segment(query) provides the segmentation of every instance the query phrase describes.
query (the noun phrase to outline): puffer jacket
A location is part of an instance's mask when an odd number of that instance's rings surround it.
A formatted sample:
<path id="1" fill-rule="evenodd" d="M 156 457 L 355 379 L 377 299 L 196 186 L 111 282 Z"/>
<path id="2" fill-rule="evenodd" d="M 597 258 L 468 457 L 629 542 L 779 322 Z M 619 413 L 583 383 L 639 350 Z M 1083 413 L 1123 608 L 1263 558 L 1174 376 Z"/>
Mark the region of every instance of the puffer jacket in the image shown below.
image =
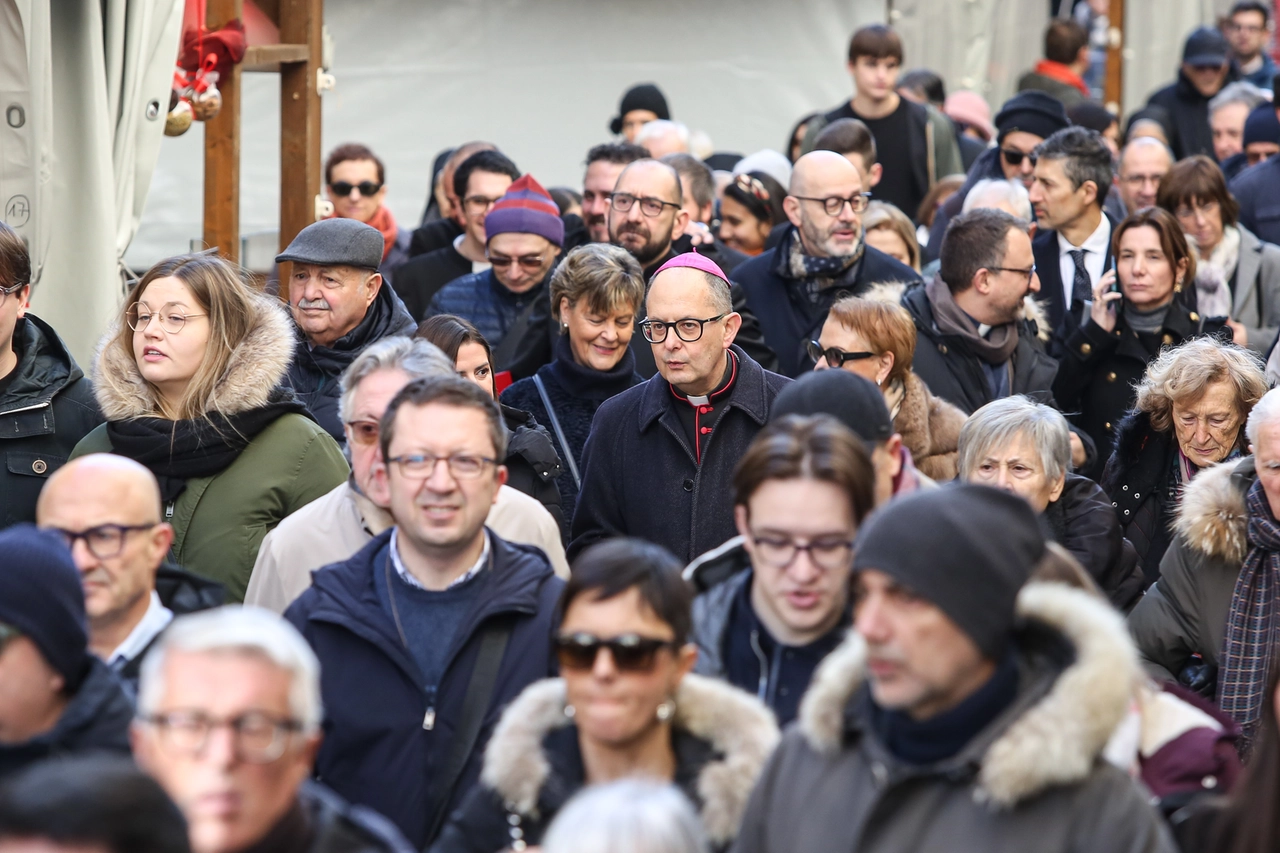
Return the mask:
<path id="1" fill-rule="evenodd" d="M 548 679 L 529 686 L 506 711 L 486 749 L 481 780 L 450 820 L 429 853 L 490 853 L 511 847 L 518 840 L 536 846 L 564 803 L 586 783 L 577 729 L 565 712 L 565 688 L 562 679 Z M 708 836 L 715 848 L 723 851 L 736 837 L 753 784 L 778 740 L 778 730 L 769 711 L 749 695 L 711 679 L 688 674 L 676 692 L 672 737 L 676 760 L 675 783 L 697 807 Z"/>
<path id="2" fill-rule="evenodd" d="M 890 853 L 1068 851 L 1086 853 L 1172 853 L 1172 840 L 1146 797 L 1125 772 L 1098 759 L 1110 735 L 1127 711 L 1139 668 L 1121 618 L 1105 603 L 1084 592 L 1056 584 L 1031 583 L 1020 592 L 1017 611 L 1024 624 L 1015 643 L 1019 669 L 1018 693 L 1012 705 L 950 759 L 926 766 L 907 764 L 888 751 L 871 724 L 871 704 L 865 680 L 866 644 L 855 632 L 823 662 L 803 703 L 798 725 L 788 730 L 754 791 L 734 853 Z"/>
<path id="3" fill-rule="evenodd" d="M 1079 475 L 1067 474 L 1062 494 L 1046 508 L 1045 517 L 1054 539 L 1074 556 L 1090 574 L 1114 606 L 1125 612 L 1131 609 L 1142 594 L 1145 584 L 1137 553 L 1132 544 L 1124 537 L 1110 500 L 1095 482 Z"/>
<path id="4" fill-rule="evenodd" d="M 20 359 L 9 377 L 0 377 L 0 382 L 8 386 L 0 394 L 0 449 L 5 463 L 0 470 L 0 528 L 23 522 L 34 522 L 37 498 L 47 478 L 65 463 L 76 443 L 103 421 L 89 382 L 55 331 L 43 321 L 28 313 L 14 327 L 14 343 Z"/>
<path id="5" fill-rule="evenodd" d="M 165 507 L 165 520 L 174 526 L 175 536 L 168 559 L 190 571 L 223 584 L 230 602 L 241 602 L 263 538 L 280 520 L 345 481 L 350 470 L 337 443 L 314 421 L 301 414 L 287 412 L 256 435 L 229 466 L 213 476 L 191 478 L 176 499 Z M 285 379 L 293 348 L 292 324 L 283 308 L 266 298 L 255 301 L 256 315 L 246 336 L 237 346 L 213 394 L 219 410 L 230 415 L 266 405 L 274 389 Z M 154 388 L 142 378 L 133 358 L 114 347 L 100 346 L 94 374 L 96 399 L 109 422 L 153 416 L 157 409 Z M 95 452 L 113 452 L 105 424 L 88 434 L 76 447 L 71 458 Z M 112 339 L 115 330 L 108 330 L 104 342 Z"/>
<path id="6" fill-rule="evenodd" d="M 1160 681 L 1181 681 L 1204 695 L 1212 696 L 1231 601 L 1239 572 L 1249 548 L 1246 538 L 1248 519 L 1245 497 L 1257 476 L 1253 456 L 1204 469 L 1186 488 L 1174 524 L 1176 538 L 1162 560 L 1160 578 L 1128 616 L 1129 627 L 1146 670 Z"/>

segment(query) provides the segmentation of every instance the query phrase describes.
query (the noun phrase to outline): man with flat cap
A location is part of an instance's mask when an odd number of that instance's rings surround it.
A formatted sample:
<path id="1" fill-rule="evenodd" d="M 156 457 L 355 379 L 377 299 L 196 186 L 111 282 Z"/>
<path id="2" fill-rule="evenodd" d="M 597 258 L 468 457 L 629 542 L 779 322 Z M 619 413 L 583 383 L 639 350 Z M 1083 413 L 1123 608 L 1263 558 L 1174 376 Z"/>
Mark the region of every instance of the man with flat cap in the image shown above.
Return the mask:
<path id="1" fill-rule="evenodd" d="M 879 509 L 859 532 L 853 564 L 853 632 L 820 664 L 801 706 L 798 725 L 788 730 L 752 794 L 734 853 L 808 853 L 1039 850 L 1164 853 L 1175 849 L 1162 821 L 1128 773 L 1100 758 L 1109 736 L 1126 714 L 1140 669 L 1122 619 L 1105 600 L 1061 584 L 1026 583 L 1047 552 L 1035 513 L 1025 499 L 992 487 L 958 483 L 904 497 Z"/>
<path id="2" fill-rule="evenodd" d="M 773 399 L 789 380 L 764 369 L 734 342 L 742 317 L 733 311 L 729 283 L 722 269 L 706 257 L 692 252 L 675 256 L 658 269 L 650 283 L 640 328 L 650 346 L 659 374 L 605 402 L 597 412 L 584 450 L 582 486 L 571 529 L 570 560 L 591 543 L 616 536 L 640 537 L 661 545 L 686 562 L 736 535 L 730 486 L 735 465 L 767 420 Z"/>
<path id="3" fill-rule="evenodd" d="M 365 347 L 387 336 L 412 334 L 417 327 L 411 315 L 378 271 L 385 243 L 379 230 L 351 218 L 334 218 L 314 223 L 304 228 L 275 260 L 293 262 L 288 284 L 289 301 L 297 332 L 297 344 L 287 379 L 322 427 L 340 444 L 345 444 L 345 433 L 338 414 L 339 380 L 344 370 Z"/>

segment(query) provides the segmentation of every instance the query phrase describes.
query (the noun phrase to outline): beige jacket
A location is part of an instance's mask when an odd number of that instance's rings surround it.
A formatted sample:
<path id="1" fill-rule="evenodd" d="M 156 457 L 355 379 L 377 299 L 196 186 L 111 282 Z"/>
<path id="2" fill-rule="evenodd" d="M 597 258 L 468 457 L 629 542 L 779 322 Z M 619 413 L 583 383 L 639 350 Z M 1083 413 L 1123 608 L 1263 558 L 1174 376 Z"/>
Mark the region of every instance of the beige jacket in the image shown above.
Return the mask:
<path id="1" fill-rule="evenodd" d="M 281 614 L 311 584 L 311 572 L 320 567 L 346 559 L 395 523 L 390 514 L 353 489 L 348 481 L 289 516 L 264 538 L 245 595 L 245 604 L 263 607 Z M 547 554 L 557 575 L 567 579 L 569 570 L 558 526 L 548 511 L 535 499 L 504 485 L 486 520 L 487 526 L 505 540 L 540 547 Z"/>

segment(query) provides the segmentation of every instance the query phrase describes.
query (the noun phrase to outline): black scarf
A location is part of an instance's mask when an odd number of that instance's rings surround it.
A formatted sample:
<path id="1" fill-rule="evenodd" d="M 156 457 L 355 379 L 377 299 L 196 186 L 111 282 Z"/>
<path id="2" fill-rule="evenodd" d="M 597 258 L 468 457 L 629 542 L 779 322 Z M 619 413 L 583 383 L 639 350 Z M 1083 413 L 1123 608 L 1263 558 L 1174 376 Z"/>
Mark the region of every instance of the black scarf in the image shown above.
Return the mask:
<path id="1" fill-rule="evenodd" d="M 573 397 L 596 402 L 602 402 L 628 389 L 641 381 L 635 372 L 635 357 L 632 348 L 628 346 L 623 356 L 613 368 L 607 371 L 601 371 L 579 364 L 574 358 L 568 334 L 561 334 L 554 345 L 554 359 L 548 366 L 549 371 L 559 385 Z"/>
<path id="2" fill-rule="evenodd" d="M 150 469 L 159 481 L 162 501 L 166 504 L 176 499 L 184 490 L 188 479 L 216 475 L 231 465 L 248 443 L 283 414 L 296 413 L 312 417 L 305 407 L 288 388 L 275 388 L 264 406 L 228 416 L 212 413 L 203 418 L 176 421 L 154 417 L 107 422 L 107 433 L 114 452 L 136 461 Z"/>

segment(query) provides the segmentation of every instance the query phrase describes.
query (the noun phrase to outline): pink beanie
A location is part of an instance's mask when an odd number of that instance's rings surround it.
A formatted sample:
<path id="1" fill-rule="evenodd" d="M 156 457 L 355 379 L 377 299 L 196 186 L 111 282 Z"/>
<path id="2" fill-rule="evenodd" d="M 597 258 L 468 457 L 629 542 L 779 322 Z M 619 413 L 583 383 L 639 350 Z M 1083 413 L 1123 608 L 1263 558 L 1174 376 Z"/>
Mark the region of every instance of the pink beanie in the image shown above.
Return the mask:
<path id="1" fill-rule="evenodd" d="M 972 127 L 983 135 L 989 142 L 994 135 L 994 129 L 991 123 L 991 113 L 989 105 L 980 95 L 971 91 L 960 90 L 950 94 L 946 99 L 943 111 L 946 115 L 954 120 L 962 122 Z"/>

